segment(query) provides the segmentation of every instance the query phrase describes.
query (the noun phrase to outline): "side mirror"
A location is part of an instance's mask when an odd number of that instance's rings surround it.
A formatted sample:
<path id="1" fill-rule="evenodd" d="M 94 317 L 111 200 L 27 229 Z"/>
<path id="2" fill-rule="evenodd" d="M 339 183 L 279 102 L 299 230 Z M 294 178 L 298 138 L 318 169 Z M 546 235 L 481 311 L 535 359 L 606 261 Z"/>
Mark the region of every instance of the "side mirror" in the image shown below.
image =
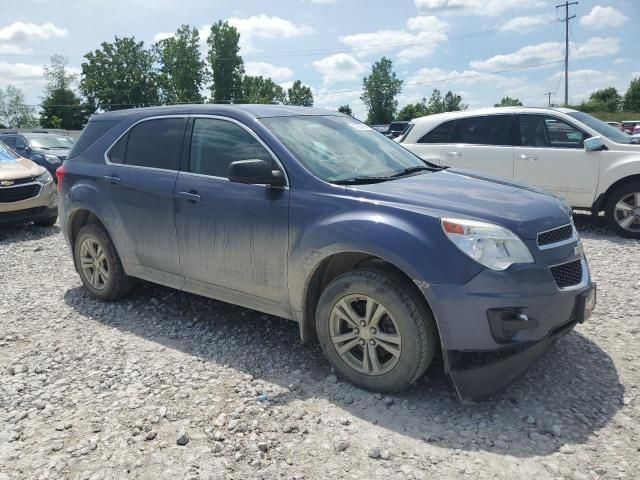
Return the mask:
<path id="1" fill-rule="evenodd" d="M 586 151 L 597 151 L 606 150 L 607 148 L 601 136 L 595 136 L 584 140 L 584 147 Z"/>
<path id="2" fill-rule="evenodd" d="M 228 179 L 233 182 L 249 184 L 264 184 L 274 186 L 284 186 L 285 183 L 283 173 L 279 170 L 272 170 L 271 166 L 263 160 L 255 159 L 245 160 L 231 162 L 228 168 L 227 175 Z"/>

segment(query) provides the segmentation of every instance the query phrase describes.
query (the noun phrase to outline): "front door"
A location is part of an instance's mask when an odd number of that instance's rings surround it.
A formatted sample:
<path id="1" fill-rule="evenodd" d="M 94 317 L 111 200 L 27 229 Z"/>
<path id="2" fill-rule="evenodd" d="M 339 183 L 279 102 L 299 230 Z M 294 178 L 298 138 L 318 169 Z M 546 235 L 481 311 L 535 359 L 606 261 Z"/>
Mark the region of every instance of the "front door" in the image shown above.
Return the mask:
<path id="1" fill-rule="evenodd" d="M 174 203 L 174 189 L 178 174 L 182 144 L 187 121 L 187 117 L 167 117 L 147 120 L 132 127 L 107 153 L 108 162 L 97 172 L 98 176 L 96 180 L 111 201 L 111 215 L 104 219 L 125 266 L 127 273 L 178 288 L 182 288 L 184 281 L 180 267 L 175 226 Z"/>
<path id="2" fill-rule="evenodd" d="M 543 188 L 565 199 L 573 207 L 589 207 L 593 204 L 598 178 L 600 158 L 604 151 L 587 152 L 584 148 L 584 140 L 589 136 L 569 123 L 552 115 L 532 114 L 518 115 L 519 123 L 520 146 L 515 146 L 515 156 L 514 173 L 516 180 Z"/>
<path id="3" fill-rule="evenodd" d="M 511 115 L 504 114 L 462 117 L 457 123 L 451 138 L 451 143 L 445 146 L 441 153 L 441 162 L 442 166 L 458 168 L 481 172 L 493 176 L 513 179 L 513 153 L 514 149 L 510 137 L 510 131 Z"/>
<path id="4" fill-rule="evenodd" d="M 274 168 L 280 168 L 272 155 L 248 128 L 230 119 L 204 117 L 192 119 L 188 171 L 179 174 L 176 186 L 176 223 L 181 264 L 186 277 L 187 289 L 215 298 L 281 315 L 288 315 L 287 284 L 288 224 L 289 188 L 275 188 L 264 185 L 243 184 L 231 182 L 227 179 L 227 170 L 230 163 L 239 160 L 260 159 L 270 162 Z"/>

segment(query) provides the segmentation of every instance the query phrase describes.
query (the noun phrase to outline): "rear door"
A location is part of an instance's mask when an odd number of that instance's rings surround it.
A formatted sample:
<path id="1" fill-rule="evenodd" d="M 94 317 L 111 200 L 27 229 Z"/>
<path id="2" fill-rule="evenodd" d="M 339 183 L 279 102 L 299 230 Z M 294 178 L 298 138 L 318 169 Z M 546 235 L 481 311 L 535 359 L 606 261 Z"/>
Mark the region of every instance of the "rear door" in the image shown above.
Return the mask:
<path id="1" fill-rule="evenodd" d="M 176 223 L 181 264 L 186 278 L 187 289 L 204 295 L 280 315 L 291 315 L 286 309 L 288 304 L 287 272 L 289 200 L 289 187 L 276 188 L 265 185 L 234 183 L 227 179 L 228 166 L 233 161 L 259 159 L 269 162 L 273 169 L 281 169 L 274 156 L 248 127 L 234 120 L 222 117 L 194 117 L 191 123 L 191 139 L 187 141 L 188 159 L 186 171 L 180 172 L 175 190 L 176 200 Z"/>
<path id="2" fill-rule="evenodd" d="M 511 139 L 510 131 L 513 116 L 509 114 L 496 114 L 461 118 L 457 121 L 451 137 L 451 143 L 445 146 L 441 153 L 442 165 L 481 172 L 494 176 L 512 179 L 513 175 L 514 148 Z"/>
<path id="3" fill-rule="evenodd" d="M 178 174 L 182 144 L 187 121 L 186 117 L 167 116 L 147 119 L 135 125 L 107 151 L 107 163 L 98 181 L 111 200 L 113 207 L 113 216 L 106 220 L 111 226 L 110 231 L 115 237 L 115 244 L 130 274 L 178 288 L 182 288 L 184 281 L 180 265 L 176 235 L 174 209 L 174 189 Z"/>
<path id="4" fill-rule="evenodd" d="M 520 145 L 515 147 L 515 179 L 527 183 L 543 188 L 565 199 L 573 207 L 589 207 L 593 204 L 598 180 L 600 159 L 605 152 L 586 152 L 584 148 L 584 140 L 590 136 L 568 122 L 552 115 L 534 114 L 518 114 Z"/>

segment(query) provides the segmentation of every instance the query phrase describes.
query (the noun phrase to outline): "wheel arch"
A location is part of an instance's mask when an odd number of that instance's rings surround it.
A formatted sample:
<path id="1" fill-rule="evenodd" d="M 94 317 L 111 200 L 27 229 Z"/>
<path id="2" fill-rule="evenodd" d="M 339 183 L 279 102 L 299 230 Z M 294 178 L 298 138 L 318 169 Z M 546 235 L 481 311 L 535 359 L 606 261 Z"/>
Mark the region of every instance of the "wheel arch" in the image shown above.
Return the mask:
<path id="1" fill-rule="evenodd" d="M 640 183 L 640 174 L 634 174 L 622 178 L 618 180 L 608 187 L 608 189 L 597 198 L 592 208 L 592 213 L 598 213 L 605 210 L 607 204 L 611 195 L 614 191 L 622 186 L 627 184 L 636 182 Z"/>

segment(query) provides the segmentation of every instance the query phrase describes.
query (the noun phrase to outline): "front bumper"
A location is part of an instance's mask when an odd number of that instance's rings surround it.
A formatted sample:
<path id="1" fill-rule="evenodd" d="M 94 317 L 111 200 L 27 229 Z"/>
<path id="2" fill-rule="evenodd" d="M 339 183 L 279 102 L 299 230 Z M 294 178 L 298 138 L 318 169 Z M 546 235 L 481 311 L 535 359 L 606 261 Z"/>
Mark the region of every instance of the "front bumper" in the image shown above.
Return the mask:
<path id="1" fill-rule="evenodd" d="M 595 285 L 591 281 L 585 260 L 585 275 L 582 282 L 574 288 L 562 290 L 557 287 L 548 266 L 538 264 L 516 265 L 503 272 L 484 270 L 464 286 L 446 285 L 431 285 L 423 291 L 431 306 L 438 325 L 447 373 L 451 376 L 462 401 L 479 401 L 503 389 L 516 379 L 561 336 L 569 332 L 577 323 L 585 320 L 595 305 Z M 503 316 L 496 319 L 495 311 Z"/>
<path id="2" fill-rule="evenodd" d="M 0 203 L 0 224 L 15 224 L 44 219 L 58 215 L 56 186 L 53 180 L 41 187 L 39 193 L 35 196 L 21 201 L 6 203 Z"/>

